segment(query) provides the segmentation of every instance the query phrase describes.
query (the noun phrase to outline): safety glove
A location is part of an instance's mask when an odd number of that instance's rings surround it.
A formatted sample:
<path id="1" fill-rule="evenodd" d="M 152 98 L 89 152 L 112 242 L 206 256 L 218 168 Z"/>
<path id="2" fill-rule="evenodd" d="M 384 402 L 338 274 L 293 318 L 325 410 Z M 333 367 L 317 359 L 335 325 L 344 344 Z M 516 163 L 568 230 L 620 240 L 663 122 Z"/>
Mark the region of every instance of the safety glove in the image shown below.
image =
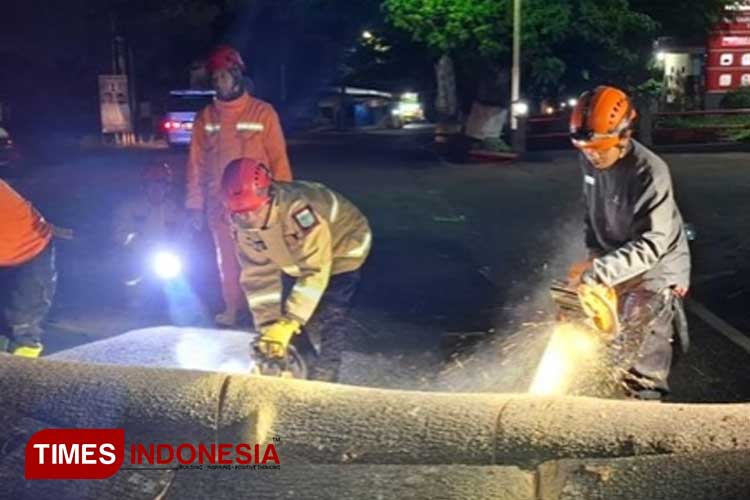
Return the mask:
<path id="1" fill-rule="evenodd" d="M 298 321 L 289 319 L 281 319 L 261 329 L 261 337 L 257 343 L 257 347 L 260 352 L 266 356 L 272 358 L 285 358 L 287 355 L 287 351 L 291 340 L 294 335 L 300 333 L 301 329 L 301 325 Z"/>

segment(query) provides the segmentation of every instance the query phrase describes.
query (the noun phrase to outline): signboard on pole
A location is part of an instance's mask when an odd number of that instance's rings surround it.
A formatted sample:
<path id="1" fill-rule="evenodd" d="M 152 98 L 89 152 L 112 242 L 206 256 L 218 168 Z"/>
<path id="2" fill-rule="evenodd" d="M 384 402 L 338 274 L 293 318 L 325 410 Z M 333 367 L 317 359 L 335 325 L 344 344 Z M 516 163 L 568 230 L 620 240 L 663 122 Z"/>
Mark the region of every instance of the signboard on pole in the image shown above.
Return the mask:
<path id="1" fill-rule="evenodd" d="M 99 75 L 99 88 L 100 110 L 103 133 L 113 133 L 132 132 L 132 127 L 131 111 L 129 106 L 128 83 L 126 75 Z"/>

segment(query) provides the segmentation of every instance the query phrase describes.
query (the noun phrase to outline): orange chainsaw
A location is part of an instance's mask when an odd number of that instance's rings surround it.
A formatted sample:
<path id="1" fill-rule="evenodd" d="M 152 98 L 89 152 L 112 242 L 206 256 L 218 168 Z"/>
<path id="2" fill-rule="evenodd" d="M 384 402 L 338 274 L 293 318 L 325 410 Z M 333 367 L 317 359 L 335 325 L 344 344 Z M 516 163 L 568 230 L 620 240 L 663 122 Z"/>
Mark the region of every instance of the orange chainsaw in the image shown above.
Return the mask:
<path id="1" fill-rule="evenodd" d="M 605 334 L 614 335 L 620 331 L 620 324 L 618 312 L 618 297 L 614 289 L 601 284 L 582 284 L 574 287 L 563 281 L 555 280 L 550 288 L 553 299 L 557 307 L 558 320 L 581 321 L 589 320 L 597 330 Z"/>

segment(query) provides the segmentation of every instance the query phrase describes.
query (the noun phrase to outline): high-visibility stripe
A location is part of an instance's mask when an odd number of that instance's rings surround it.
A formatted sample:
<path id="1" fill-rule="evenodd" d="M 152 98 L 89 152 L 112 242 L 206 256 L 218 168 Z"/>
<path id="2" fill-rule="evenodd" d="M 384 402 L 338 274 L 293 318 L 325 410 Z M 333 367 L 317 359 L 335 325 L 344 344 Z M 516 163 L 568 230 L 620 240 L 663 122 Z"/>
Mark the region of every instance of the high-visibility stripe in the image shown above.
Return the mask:
<path id="1" fill-rule="evenodd" d="M 297 275 L 301 273 L 299 266 L 295 265 L 291 266 L 283 267 L 282 270 L 285 274 L 292 275 Z"/>
<path id="2" fill-rule="evenodd" d="M 332 199 L 332 205 L 330 217 L 330 221 L 334 223 L 337 218 L 339 210 L 339 203 L 336 195 L 332 192 L 330 192 Z"/>
<path id="3" fill-rule="evenodd" d="M 263 123 L 255 122 L 238 122 L 236 125 L 236 129 L 239 131 L 252 131 L 259 132 L 264 130 L 264 127 Z"/>
<path id="4" fill-rule="evenodd" d="M 207 132 L 212 133 L 217 132 L 221 129 L 221 125 L 217 123 L 206 123 L 204 126 L 204 130 Z"/>
<path id="5" fill-rule="evenodd" d="M 281 303 L 281 292 L 273 292 L 269 293 L 260 295 L 252 296 L 248 299 L 248 302 L 251 307 L 272 303 Z"/>
<path id="6" fill-rule="evenodd" d="M 300 295 L 306 299 L 313 301 L 317 301 L 321 295 L 321 291 L 319 288 L 310 286 L 303 286 L 295 285 L 292 290 L 292 295 Z"/>
<path id="7" fill-rule="evenodd" d="M 353 249 L 346 254 L 347 257 L 362 257 L 368 250 L 370 246 L 371 242 L 371 233 L 368 231 L 364 239 L 362 244 L 356 248 Z"/>

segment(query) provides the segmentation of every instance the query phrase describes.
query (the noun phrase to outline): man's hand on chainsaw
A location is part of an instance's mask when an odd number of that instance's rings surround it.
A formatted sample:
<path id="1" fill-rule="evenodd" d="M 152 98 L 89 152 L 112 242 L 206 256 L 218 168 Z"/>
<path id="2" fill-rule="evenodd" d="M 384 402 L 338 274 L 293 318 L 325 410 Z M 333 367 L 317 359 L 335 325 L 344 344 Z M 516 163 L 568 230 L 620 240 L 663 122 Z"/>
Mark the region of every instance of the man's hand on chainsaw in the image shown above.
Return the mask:
<path id="1" fill-rule="evenodd" d="M 289 344 L 293 336 L 301 332 L 301 325 L 297 320 L 281 319 L 261 329 L 261 337 L 257 344 L 257 349 L 264 355 L 270 358 L 282 358 L 286 357 Z"/>
<path id="2" fill-rule="evenodd" d="M 590 260 L 574 262 L 570 267 L 568 271 L 567 276 L 568 286 L 572 287 L 576 287 L 581 283 L 582 279 L 582 275 L 587 271 L 591 270 L 592 266 L 592 261 Z"/>
<path id="3" fill-rule="evenodd" d="M 578 285 L 585 285 L 590 287 L 599 286 L 605 287 L 598 278 L 597 278 L 592 266 L 590 264 L 589 267 L 583 271 L 580 275 Z"/>

